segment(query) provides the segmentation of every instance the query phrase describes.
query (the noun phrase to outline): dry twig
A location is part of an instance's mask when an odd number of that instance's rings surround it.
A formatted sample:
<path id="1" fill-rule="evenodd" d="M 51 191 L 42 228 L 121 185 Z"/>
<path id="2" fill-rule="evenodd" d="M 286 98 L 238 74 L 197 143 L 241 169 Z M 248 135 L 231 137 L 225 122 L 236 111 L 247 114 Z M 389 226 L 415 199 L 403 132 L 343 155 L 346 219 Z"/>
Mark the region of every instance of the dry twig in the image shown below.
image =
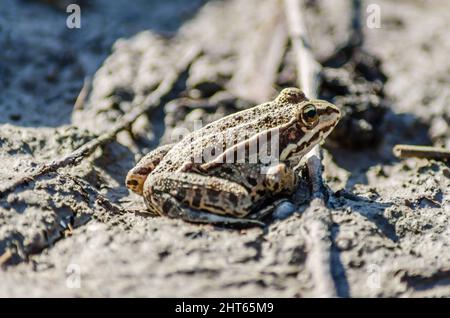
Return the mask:
<path id="1" fill-rule="evenodd" d="M 78 95 L 74 105 L 74 110 L 82 109 L 89 94 L 91 89 L 92 83 L 91 79 L 88 77 L 87 76 L 84 80 L 83 86 L 81 90 Z"/>
<path id="2" fill-rule="evenodd" d="M 350 37 L 348 41 L 354 46 L 358 46 L 359 47 L 363 45 L 364 38 L 362 25 L 361 20 L 362 22 L 361 11 L 361 0 L 352 0 L 351 12 L 352 12 L 351 22 Z"/>
<path id="3" fill-rule="evenodd" d="M 307 163 L 309 175 L 312 186 L 312 195 L 313 199 L 308 208 L 304 213 L 302 218 L 303 222 L 302 226 L 302 230 L 305 235 L 309 251 L 308 257 L 306 261 L 308 267 L 312 274 L 316 287 L 317 296 L 322 297 L 333 297 L 337 296 L 337 292 L 331 272 L 331 248 L 332 244 L 330 227 L 332 225 L 331 212 L 326 206 L 327 194 L 322 179 L 323 165 L 322 167 L 320 147 L 316 146 L 310 153 Z M 291 41 L 296 55 L 297 72 L 299 80 L 299 86 L 309 98 L 317 98 L 318 80 L 321 67 L 315 60 L 311 51 L 308 41 L 300 0 L 285 0 L 285 8 Z"/>
<path id="4" fill-rule="evenodd" d="M 393 151 L 394 155 L 399 158 L 409 158 L 413 157 L 420 158 L 432 159 L 441 160 L 450 159 L 450 150 L 443 148 L 434 147 L 428 146 L 423 146 L 411 145 L 399 144 L 393 147 Z"/>
<path id="5" fill-rule="evenodd" d="M 6 249 L 6 251 L 1 255 L 0 256 L 0 266 L 4 265 L 5 264 L 12 258 L 13 254 L 10 249 Z"/>
<path id="6" fill-rule="evenodd" d="M 317 91 L 318 89 L 319 75 L 321 68 L 320 64 L 316 61 L 310 47 L 304 19 L 302 13 L 301 4 L 301 0 L 285 0 L 285 6 L 289 32 L 292 45 L 296 55 L 296 62 L 299 86 L 304 92 L 306 96 L 316 99 L 318 95 Z M 313 196 L 319 197 L 323 197 L 323 183 L 321 175 L 323 169 L 321 159 L 320 147 L 316 146 L 309 154 L 308 163 L 308 167 L 310 174 L 313 187 Z M 317 160 L 312 157 L 316 156 Z"/>

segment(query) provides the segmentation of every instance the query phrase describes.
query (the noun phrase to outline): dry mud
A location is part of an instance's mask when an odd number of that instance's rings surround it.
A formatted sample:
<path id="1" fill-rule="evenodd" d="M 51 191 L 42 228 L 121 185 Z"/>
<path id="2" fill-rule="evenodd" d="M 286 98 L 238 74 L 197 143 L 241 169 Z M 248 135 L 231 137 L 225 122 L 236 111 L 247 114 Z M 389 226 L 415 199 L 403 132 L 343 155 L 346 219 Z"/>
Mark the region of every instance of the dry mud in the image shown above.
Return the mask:
<path id="1" fill-rule="evenodd" d="M 334 295 L 344 297 L 450 297 L 450 168 L 448 163 L 421 159 L 398 160 L 392 156 L 392 146 L 399 142 L 450 146 L 450 36 L 450 3 L 446 1 L 370 1 L 381 7 L 381 29 L 364 29 L 364 51 L 341 65 L 331 58 L 348 37 L 349 1 L 308 1 L 307 25 L 316 58 L 327 66 L 321 94 L 346 108 L 345 123 L 324 147 L 324 177 L 332 193 L 329 202 L 332 220 L 325 226 L 327 263 L 323 265 L 309 236 L 303 231 L 309 186 L 302 184 L 287 208 L 268 220 L 266 228 L 237 229 L 191 224 L 182 221 L 131 212 L 146 210 L 140 197 L 129 193 L 123 184 L 126 173 L 142 155 L 159 144 L 169 142 L 179 129 L 192 129 L 195 120 L 209 122 L 273 97 L 280 88 L 295 84 L 292 50 L 282 51 L 276 49 L 287 45 L 287 33 L 277 1 L 160 1 L 137 1 L 133 8 L 124 1 L 82 1 L 82 29 L 65 29 L 65 11 L 38 1 L 5 0 L 0 3 L 0 178 L 0 189 L 36 170 L 40 165 L 68 153 L 109 129 L 115 121 L 143 100 L 160 83 L 189 45 L 200 46 L 203 52 L 181 76 L 171 96 L 149 114 L 142 115 L 130 129 L 74 167 L 61 169 L 0 195 L 0 297 L 83 296 L 154 297 L 167 296 L 216 296 L 301 297 Z M 90 91 L 83 105 L 73 106 L 84 83 Z M 331 290 L 324 291 L 320 275 L 325 270 L 332 279 Z"/>

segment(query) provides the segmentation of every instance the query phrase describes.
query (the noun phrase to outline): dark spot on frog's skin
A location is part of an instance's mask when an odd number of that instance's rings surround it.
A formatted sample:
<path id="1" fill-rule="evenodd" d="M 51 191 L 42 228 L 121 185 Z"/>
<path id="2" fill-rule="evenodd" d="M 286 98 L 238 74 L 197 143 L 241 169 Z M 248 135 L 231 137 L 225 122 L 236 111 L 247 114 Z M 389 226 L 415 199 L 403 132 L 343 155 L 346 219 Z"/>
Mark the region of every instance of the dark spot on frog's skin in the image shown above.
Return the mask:
<path id="1" fill-rule="evenodd" d="M 164 214 L 169 214 L 171 208 L 171 204 L 170 201 L 166 201 L 163 203 L 162 210 Z"/>
<path id="2" fill-rule="evenodd" d="M 279 188 L 279 185 L 281 184 L 277 183 L 275 184 L 274 185 L 273 190 L 274 192 L 278 192 Z"/>
<path id="3" fill-rule="evenodd" d="M 267 116 L 263 118 L 262 121 L 264 124 L 269 124 L 273 122 L 273 119 L 269 116 Z"/>
<path id="4" fill-rule="evenodd" d="M 250 177 L 247 179 L 250 185 L 252 186 L 256 186 L 257 184 L 257 180 L 254 178 Z"/>
<path id="5" fill-rule="evenodd" d="M 258 190 L 256 191 L 257 195 L 262 197 L 263 196 L 265 195 L 265 190 L 259 189 L 261 190 Z"/>
<path id="6" fill-rule="evenodd" d="M 223 169 L 224 173 L 228 174 L 232 174 L 233 172 L 233 170 L 229 167 L 227 167 Z"/>
<path id="7" fill-rule="evenodd" d="M 212 203 L 218 203 L 219 201 L 219 197 L 216 195 L 213 195 L 209 196 L 208 200 Z"/>
<path id="8" fill-rule="evenodd" d="M 127 185 L 132 186 L 133 186 L 133 187 L 138 185 L 138 182 L 135 180 L 132 179 L 127 181 Z"/>
<path id="9" fill-rule="evenodd" d="M 177 190 L 176 197 L 182 199 L 186 197 L 186 189 L 182 188 L 184 187 L 179 187 Z"/>
<path id="10" fill-rule="evenodd" d="M 299 137 L 298 130 L 292 129 L 290 129 L 287 134 L 288 138 L 288 140 L 293 141 L 295 141 L 299 139 Z"/>
<path id="11" fill-rule="evenodd" d="M 152 170 L 147 167 L 140 167 L 138 168 L 133 171 L 135 174 L 144 175 L 148 175 L 151 171 Z"/>
<path id="12" fill-rule="evenodd" d="M 194 197 L 192 201 L 192 206 L 198 208 L 200 207 L 200 205 L 202 198 L 202 193 L 201 195 L 200 191 L 195 191 Z"/>
<path id="13" fill-rule="evenodd" d="M 287 146 L 287 145 L 293 142 L 297 143 L 296 142 L 302 139 L 305 134 L 304 133 L 299 126 L 296 126 L 281 132 L 279 138 L 280 148 L 288 147 Z"/>
<path id="14" fill-rule="evenodd" d="M 237 205 L 238 199 L 238 197 L 232 193 L 230 193 L 229 196 L 230 201 L 233 205 Z"/>

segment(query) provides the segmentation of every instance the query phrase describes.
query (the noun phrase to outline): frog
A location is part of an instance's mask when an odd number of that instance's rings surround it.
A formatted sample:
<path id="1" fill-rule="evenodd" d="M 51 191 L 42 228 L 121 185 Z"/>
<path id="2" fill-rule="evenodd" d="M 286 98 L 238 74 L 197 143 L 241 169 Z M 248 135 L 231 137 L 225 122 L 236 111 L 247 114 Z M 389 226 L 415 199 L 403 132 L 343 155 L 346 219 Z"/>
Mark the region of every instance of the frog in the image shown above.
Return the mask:
<path id="1" fill-rule="evenodd" d="M 305 156 L 318 144 L 322 143 L 336 126 L 341 116 L 339 108 L 327 101 L 307 98 L 301 89 L 290 87 L 282 90 L 274 100 L 228 115 L 189 133 L 177 142 L 160 146 L 147 154 L 128 172 L 125 183 L 130 190 L 143 197 L 149 213 L 156 215 L 182 219 L 189 222 L 235 225 L 264 225 L 261 220 L 275 208 L 277 202 L 290 195 L 296 190 L 299 180 L 299 169 L 304 162 Z"/>

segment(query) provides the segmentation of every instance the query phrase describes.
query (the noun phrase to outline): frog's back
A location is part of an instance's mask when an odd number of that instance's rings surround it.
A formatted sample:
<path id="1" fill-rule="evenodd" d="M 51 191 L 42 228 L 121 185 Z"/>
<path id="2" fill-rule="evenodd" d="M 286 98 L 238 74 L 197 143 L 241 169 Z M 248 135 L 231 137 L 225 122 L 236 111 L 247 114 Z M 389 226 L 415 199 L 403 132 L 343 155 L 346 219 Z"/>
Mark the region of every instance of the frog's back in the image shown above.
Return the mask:
<path id="1" fill-rule="evenodd" d="M 307 101 L 303 93 L 297 89 L 284 89 L 275 100 L 255 106 L 251 108 L 232 114 L 213 122 L 187 135 L 170 150 L 154 171 L 154 173 L 175 171 L 179 169 L 188 162 L 200 158 L 204 163 L 203 151 L 214 147 L 220 151 L 225 151 L 230 144 L 235 144 L 240 140 L 251 137 L 263 131 L 267 131 L 274 127 L 278 127 L 287 122 L 292 118 L 296 103 Z"/>

